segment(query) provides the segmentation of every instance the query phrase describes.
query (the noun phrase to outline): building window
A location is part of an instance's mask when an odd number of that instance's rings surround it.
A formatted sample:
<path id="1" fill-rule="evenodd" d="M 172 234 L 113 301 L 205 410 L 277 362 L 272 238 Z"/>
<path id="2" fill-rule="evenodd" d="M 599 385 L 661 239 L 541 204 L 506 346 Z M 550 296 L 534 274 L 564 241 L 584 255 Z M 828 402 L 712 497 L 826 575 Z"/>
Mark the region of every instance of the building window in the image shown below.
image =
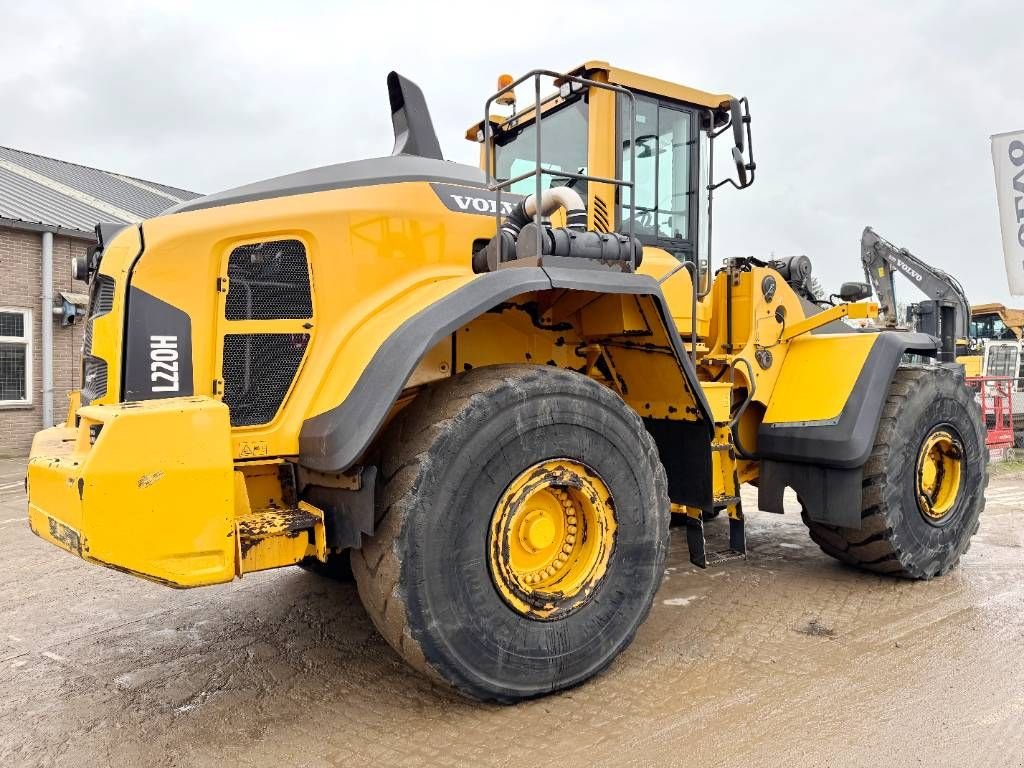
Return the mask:
<path id="1" fill-rule="evenodd" d="M 0 308 L 0 406 L 26 404 L 31 403 L 31 363 L 32 359 L 31 340 L 32 323 L 30 310 Z"/>

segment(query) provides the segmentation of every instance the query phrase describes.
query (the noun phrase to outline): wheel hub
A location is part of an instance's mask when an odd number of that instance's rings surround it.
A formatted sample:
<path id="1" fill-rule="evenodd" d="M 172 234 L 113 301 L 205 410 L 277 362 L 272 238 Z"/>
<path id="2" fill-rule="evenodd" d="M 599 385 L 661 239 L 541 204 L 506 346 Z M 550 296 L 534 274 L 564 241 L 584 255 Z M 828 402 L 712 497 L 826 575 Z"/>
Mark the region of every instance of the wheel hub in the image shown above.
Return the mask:
<path id="1" fill-rule="evenodd" d="M 916 478 L 916 499 L 921 512 L 929 521 L 936 522 L 945 519 L 954 507 L 960 490 L 964 459 L 962 444 L 959 438 L 951 428 L 940 427 L 934 430 L 923 442 L 918 456 Z"/>
<path id="2" fill-rule="evenodd" d="M 513 480 L 497 503 L 492 518 L 489 552 L 491 577 L 497 590 L 513 609 L 530 618 L 546 620 L 561 618 L 585 603 L 605 575 L 613 547 L 616 524 L 614 507 L 609 490 L 597 473 L 580 463 L 566 459 L 555 459 L 536 464 L 526 469 Z"/>
<path id="3" fill-rule="evenodd" d="M 523 547 L 529 552 L 534 553 L 549 547 L 554 541 L 556 534 L 555 522 L 545 510 L 535 510 L 528 514 L 520 528 L 520 540 Z"/>

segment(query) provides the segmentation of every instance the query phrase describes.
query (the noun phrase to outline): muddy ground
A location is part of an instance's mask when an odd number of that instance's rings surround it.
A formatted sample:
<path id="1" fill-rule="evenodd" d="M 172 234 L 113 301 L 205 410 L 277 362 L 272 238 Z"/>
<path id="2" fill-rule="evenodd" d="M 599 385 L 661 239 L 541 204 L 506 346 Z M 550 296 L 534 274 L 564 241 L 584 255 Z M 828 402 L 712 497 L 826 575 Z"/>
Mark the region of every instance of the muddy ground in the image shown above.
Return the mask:
<path id="1" fill-rule="evenodd" d="M 412 674 L 377 635 L 350 585 L 332 583 L 296 568 L 250 576 L 223 587 L 175 591 L 79 561 L 33 537 L 25 522 L 21 463 L 0 460 L 0 766 L 340 766 L 353 765 L 648 766 L 1024 766 L 1024 476 L 1004 473 L 993 478 L 980 533 L 958 572 L 930 583 L 909 583 L 862 574 L 830 561 L 809 541 L 797 514 L 780 517 L 749 511 L 749 559 L 702 572 L 689 564 L 681 530 L 675 529 L 667 576 L 650 617 L 631 648 L 600 678 L 568 693 L 510 708 L 469 703 Z"/>

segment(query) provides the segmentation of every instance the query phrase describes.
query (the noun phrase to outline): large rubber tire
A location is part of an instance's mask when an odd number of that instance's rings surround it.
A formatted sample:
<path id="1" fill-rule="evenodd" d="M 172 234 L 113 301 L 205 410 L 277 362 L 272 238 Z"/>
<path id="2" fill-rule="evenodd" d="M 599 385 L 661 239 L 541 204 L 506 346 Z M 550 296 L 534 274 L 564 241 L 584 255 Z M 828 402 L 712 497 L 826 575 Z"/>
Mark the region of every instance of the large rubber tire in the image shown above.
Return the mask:
<path id="1" fill-rule="evenodd" d="M 928 579 L 949 572 L 968 549 L 984 507 L 988 457 L 980 409 L 960 376 L 946 367 L 900 367 L 892 381 L 876 435 L 873 451 L 864 467 L 862 525 L 858 530 L 811 521 L 804 510 L 802 515 L 811 537 L 827 555 L 866 570 L 914 579 Z M 952 426 L 961 437 L 965 456 L 960 489 L 953 507 L 940 525 L 928 521 L 919 509 L 915 495 L 915 477 L 919 447 L 935 427 L 943 424 Z"/>
<path id="2" fill-rule="evenodd" d="M 413 667 L 471 697 L 508 703 L 577 685 L 605 669 L 630 642 L 648 613 L 661 579 L 669 540 L 670 506 L 665 475 L 655 444 L 638 416 L 612 391 L 576 372 L 538 366 L 504 366 L 477 369 L 429 388 L 397 417 L 384 439 L 378 505 L 383 518 L 373 538 L 351 556 L 359 593 L 372 620 L 393 648 Z M 504 601 L 491 578 L 488 554 L 489 527 L 496 504 L 513 479 L 536 462 L 554 458 L 573 459 L 598 472 L 611 493 L 618 525 L 606 573 L 584 605 L 555 620 L 536 620 L 515 611 Z"/>

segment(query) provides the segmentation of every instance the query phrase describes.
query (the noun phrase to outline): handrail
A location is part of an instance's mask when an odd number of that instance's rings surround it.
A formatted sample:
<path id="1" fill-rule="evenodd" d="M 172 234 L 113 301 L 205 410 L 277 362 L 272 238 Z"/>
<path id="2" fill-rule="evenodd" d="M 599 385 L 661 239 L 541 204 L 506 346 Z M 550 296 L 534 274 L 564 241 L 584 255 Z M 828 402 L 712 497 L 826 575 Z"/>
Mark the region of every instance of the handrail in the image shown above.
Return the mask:
<path id="1" fill-rule="evenodd" d="M 537 256 L 542 258 L 542 218 L 540 202 L 542 194 L 542 181 L 544 175 L 612 185 L 630 188 L 630 215 L 628 235 L 631 244 L 634 238 L 636 154 L 635 147 L 635 131 L 636 97 L 632 92 L 623 87 L 544 69 L 534 69 L 497 91 L 485 103 L 483 126 L 484 130 L 484 163 L 488 190 L 496 193 L 495 210 L 496 232 L 500 233 L 502 213 L 501 198 L 503 190 L 532 176 L 536 176 L 535 197 L 537 203 L 534 218 L 537 240 Z M 565 83 L 576 83 L 582 86 L 612 91 L 628 98 L 630 110 L 630 180 L 595 176 L 564 171 L 551 171 L 542 167 L 542 106 L 546 101 L 541 99 L 541 77 L 550 77 L 560 86 Z M 493 172 L 492 124 L 490 118 L 490 107 L 497 99 L 530 79 L 534 80 L 535 92 L 534 111 L 536 141 L 534 170 L 509 180 L 498 181 Z M 631 247 L 628 262 L 624 263 L 625 271 L 633 272 L 636 268 L 635 252 Z M 502 263 L 503 238 L 499 236 L 497 240 L 497 263 Z"/>

